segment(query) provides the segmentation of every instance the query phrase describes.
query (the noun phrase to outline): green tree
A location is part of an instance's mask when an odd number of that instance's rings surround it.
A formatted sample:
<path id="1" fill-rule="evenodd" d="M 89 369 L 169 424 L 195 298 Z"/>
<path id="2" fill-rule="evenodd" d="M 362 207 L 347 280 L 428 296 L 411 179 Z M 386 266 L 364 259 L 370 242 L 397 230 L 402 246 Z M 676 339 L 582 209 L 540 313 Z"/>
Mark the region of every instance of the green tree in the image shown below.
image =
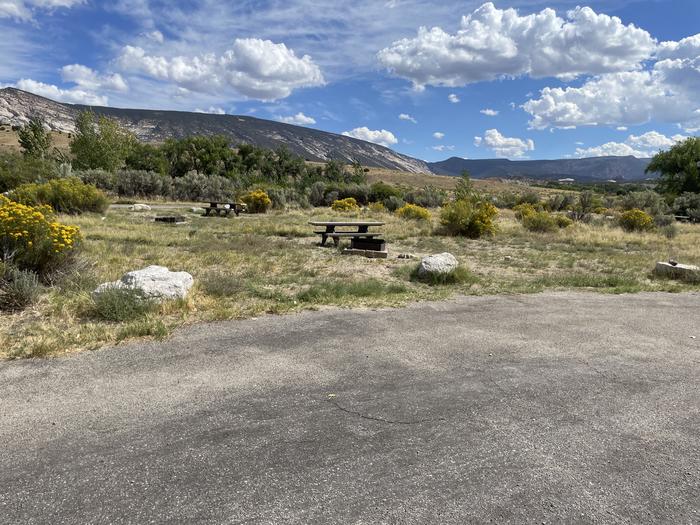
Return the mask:
<path id="1" fill-rule="evenodd" d="M 44 125 L 44 121 L 39 117 L 32 117 L 29 122 L 18 130 L 18 138 L 23 154 L 28 157 L 39 158 L 41 159 L 48 158 L 52 143 L 51 135 Z"/>
<path id="2" fill-rule="evenodd" d="M 195 171 L 207 175 L 217 175 L 234 179 L 240 170 L 240 158 L 232 148 L 228 138 L 224 136 L 194 136 L 181 139 L 168 139 L 162 148 L 169 165 L 170 175 L 174 177 L 181 177 L 191 171 Z"/>
<path id="3" fill-rule="evenodd" d="M 97 117 L 93 112 L 88 110 L 80 113 L 76 120 L 76 129 L 73 139 L 69 145 L 74 158 L 73 164 L 78 169 L 102 169 L 113 172 L 125 166 L 125 161 L 136 141 L 135 137 L 129 132 L 121 127 L 116 120 L 103 116 Z"/>
<path id="4" fill-rule="evenodd" d="M 460 179 L 457 184 L 455 190 L 455 200 L 469 200 L 474 197 L 475 193 L 469 172 L 467 170 L 463 170 Z"/>
<path id="5" fill-rule="evenodd" d="M 135 170 L 156 172 L 163 175 L 168 173 L 169 165 L 165 154 L 162 148 L 158 146 L 144 143 L 138 142 L 134 143 L 125 160 L 126 168 Z"/>
<path id="6" fill-rule="evenodd" d="M 700 160 L 700 137 L 690 137 L 684 141 L 676 144 L 666 151 L 660 152 L 653 157 L 651 162 L 646 169 L 646 173 L 659 173 L 658 189 L 662 192 L 676 196 L 685 192 L 700 193 L 700 168 L 698 164 Z"/>

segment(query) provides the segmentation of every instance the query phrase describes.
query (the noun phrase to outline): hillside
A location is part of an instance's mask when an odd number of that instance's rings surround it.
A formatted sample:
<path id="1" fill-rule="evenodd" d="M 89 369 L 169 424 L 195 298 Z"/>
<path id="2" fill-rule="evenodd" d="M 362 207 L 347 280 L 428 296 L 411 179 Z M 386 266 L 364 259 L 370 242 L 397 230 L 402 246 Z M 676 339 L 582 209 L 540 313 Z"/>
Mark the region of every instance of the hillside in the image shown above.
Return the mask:
<path id="1" fill-rule="evenodd" d="M 246 116 L 209 114 L 172 111 L 129 109 L 105 107 L 91 107 L 62 103 L 12 88 L 0 89 L 0 125 L 23 125 L 33 115 L 40 115 L 53 130 L 68 133 L 74 130 L 74 119 L 81 110 L 90 109 L 97 114 L 115 118 L 141 140 L 148 142 L 161 142 L 168 138 L 180 138 L 193 135 L 226 135 L 235 143 L 247 143 L 262 147 L 273 148 L 284 146 L 294 153 L 308 160 L 321 162 L 333 159 L 349 162 L 358 162 L 365 166 L 392 169 L 415 173 L 429 173 L 429 168 L 425 162 L 396 152 L 386 147 L 345 136 L 308 128 Z"/>
<path id="2" fill-rule="evenodd" d="M 611 156 L 576 159 L 542 160 L 531 160 L 513 161 L 505 159 L 465 159 L 457 157 L 452 157 L 444 161 L 427 164 L 435 174 L 458 176 L 466 169 L 473 178 L 489 178 L 493 177 L 506 178 L 531 178 L 546 179 L 573 178 L 580 182 L 602 180 L 633 181 L 643 180 L 651 176 L 643 172 L 649 163 L 651 159 L 640 159 L 632 156 L 616 157 Z"/>

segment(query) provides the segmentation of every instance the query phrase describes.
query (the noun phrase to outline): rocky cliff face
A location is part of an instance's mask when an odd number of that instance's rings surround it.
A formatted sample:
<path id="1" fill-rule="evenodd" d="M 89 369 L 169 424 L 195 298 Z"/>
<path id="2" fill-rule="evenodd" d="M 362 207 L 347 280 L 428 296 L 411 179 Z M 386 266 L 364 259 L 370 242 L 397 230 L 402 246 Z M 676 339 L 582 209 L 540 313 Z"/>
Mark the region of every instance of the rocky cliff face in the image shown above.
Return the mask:
<path id="1" fill-rule="evenodd" d="M 287 124 L 245 116 L 229 115 L 218 115 L 171 111 L 124 109 L 105 107 L 90 107 L 96 114 L 109 116 L 116 119 L 140 139 L 147 142 L 161 142 L 168 138 L 180 138 L 192 135 L 208 135 L 219 134 L 229 136 L 233 143 L 247 143 L 262 147 L 273 148 L 285 146 L 291 151 L 308 160 L 321 162 L 334 159 L 346 162 L 358 162 L 363 165 L 419 173 L 431 173 L 424 161 L 400 154 L 386 147 L 345 136 Z M 12 88 L 0 89 L 0 124 L 23 125 L 34 115 L 41 116 L 53 131 L 73 132 L 76 115 L 89 107 L 61 103 Z"/>

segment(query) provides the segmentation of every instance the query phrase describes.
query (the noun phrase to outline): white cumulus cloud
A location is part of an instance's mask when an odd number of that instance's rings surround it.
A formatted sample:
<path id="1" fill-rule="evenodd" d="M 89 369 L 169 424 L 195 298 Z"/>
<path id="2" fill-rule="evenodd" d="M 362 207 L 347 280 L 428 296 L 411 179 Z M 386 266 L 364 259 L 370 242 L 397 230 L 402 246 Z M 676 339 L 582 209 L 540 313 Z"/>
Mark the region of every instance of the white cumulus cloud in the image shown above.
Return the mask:
<path id="1" fill-rule="evenodd" d="M 452 93 L 448 95 L 448 98 L 449 102 L 456 104 L 460 102 L 460 99 L 456 94 Z"/>
<path id="2" fill-rule="evenodd" d="M 535 145 L 533 139 L 523 139 L 503 136 L 497 129 L 490 129 L 485 131 L 484 136 L 476 136 L 474 139 L 475 146 L 479 147 L 483 146 L 492 150 L 498 157 L 513 158 L 523 157 L 526 152 L 535 150 Z"/>
<path id="3" fill-rule="evenodd" d="M 413 122 L 411 123 L 417 124 L 417 120 L 415 118 L 408 114 L 402 113 L 403 114 L 399 114 L 398 118 L 401 120 L 408 121 Z"/>
<path id="4" fill-rule="evenodd" d="M 427 85 L 454 87 L 487 80 L 528 75 L 535 78 L 552 77 L 571 79 L 581 75 L 634 70 L 640 68 L 642 62 L 650 57 L 656 48 L 656 42 L 649 33 L 632 25 L 624 25 L 619 18 L 597 13 L 588 7 L 578 7 L 567 12 L 565 20 L 550 8 L 523 17 L 514 9 L 498 9 L 490 2 L 484 4 L 469 15 L 462 17 L 459 29 L 453 35 L 438 27 L 419 29 L 416 37 L 398 40 L 378 53 L 378 61 L 393 74 L 411 81 L 418 90 Z"/>
<path id="5" fill-rule="evenodd" d="M 650 131 L 639 136 L 631 135 L 623 142 L 608 142 L 601 145 L 588 148 L 576 148 L 574 156 L 579 158 L 603 156 L 634 156 L 640 158 L 646 158 L 651 157 L 660 151 L 669 148 L 678 142 L 688 138 L 682 135 L 676 135 L 669 137 L 655 131 Z"/>
<path id="6" fill-rule="evenodd" d="M 56 101 L 79 104 L 101 106 L 106 106 L 108 102 L 108 98 L 80 88 L 63 89 L 51 84 L 47 84 L 30 79 L 21 79 L 14 85 L 19 89 L 33 93 Z"/>
<path id="7" fill-rule="evenodd" d="M 315 124 L 316 120 L 314 118 L 307 116 L 302 112 L 298 112 L 296 115 L 288 116 L 281 116 L 277 117 L 277 120 L 289 124 L 304 126 Z"/>
<path id="8" fill-rule="evenodd" d="M 87 66 L 76 64 L 64 66 L 61 70 L 62 79 L 66 82 L 71 82 L 76 84 L 80 87 L 88 90 L 97 91 L 102 89 L 106 90 L 124 92 L 128 91 L 128 85 L 121 75 L 117 74 L 109 74 L 101 75 Z"/>
<path id="9" fill-rule="evenodd" d="M 270 101 L 287 97 L 296 89 L 305 87 L 320 86 L 325 83 L 321 70 L 308 55 L 299 57 L 284 44 L 255 38 L 235 39 L 231 49 L 218 56 L 212 53 L 192 56 L 181 56 L 169 57 L 148 55 L 143 48 L 131 46 L 125 46 L 116 62 L 123 70 L 170 82 L 195 92 L 218 94 L 234 92 L 250 98 Z"/>
<path id="10" fill-rule="evenodd" d="M 437 145 L 432 147 L 433 150 L 441 152 L 448 151 L 452 151 L 456 148 L 455 147 L 454 145 Z"/>
<path id="11" fill-rule="evenodd" d="M 434 138 L 438 140 L 440 140 L 444 138 L 445 134 L 441 132 L 434 132 L 433 135 Z"/>
<path id="12" fill-rule="evenodd" d="M 365 126 L 354 129 L 350 131 L 346 131 L 342 132 L 342 135 L 351 137 L 389 147 L 390 146 L 396 144 L 398 141 L 393 133 L 384 129 L 380 130 L 371 130 Z"/>
<path id="13" fill-rule="evenodd" d="M 480 110 L 480 113 L 487 116 L 497 116 L 499 113 L 499 111 L 488 108 L 487 108 Z"/>

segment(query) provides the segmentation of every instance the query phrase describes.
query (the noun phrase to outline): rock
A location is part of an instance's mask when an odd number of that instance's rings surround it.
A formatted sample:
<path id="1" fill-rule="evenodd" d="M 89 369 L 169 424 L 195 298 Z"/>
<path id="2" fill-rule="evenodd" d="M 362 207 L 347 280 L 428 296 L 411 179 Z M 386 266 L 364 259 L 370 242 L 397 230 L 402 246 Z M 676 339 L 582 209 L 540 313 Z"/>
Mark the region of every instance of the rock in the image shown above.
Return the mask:
<path id="1" fill-rule="evenodd" d="M 194 207 L 190 208 L 191 213 L 198 214 L 202 214 L 205 212 L 204 208 L 198 207 Z"/>
<path id="2" fill-rule="evenodd" d="M 184 299 L 193 284 L 193 278 L 188 272 L 171 272 L 168 268 L 154 265 L 140 270 L 128 272 L 118 281 L 100 284 L 93 294 L 98 295 L 108 289 L 123 288 L 139 290 L 148 298 L 165 300 L 170 299 Z"/>
<path id="3" fill-rule="evenodd" d="M 455 270 L 458 266 L 458 260 L 451 254 L 446 252 L 440 254 L 424 257 L 421 262 L 418 271 L 418 275 L 433 274 L 447 274 Z"/>
<path id="4" fill-rule="evenodd" d="M 128 208 L 132 211 L 151 211 L 151 207 L 149 205 L 143 204 L 135 204 L 131 206 Z"/>
<path id="5" fill-rule="evenodd" d="M 699 266 L 681 264 L 674 261 L 667 262 L 657 262 L 654 273 L 658 276 L 690 282 L 700 282 L 700 270 Z"/>

